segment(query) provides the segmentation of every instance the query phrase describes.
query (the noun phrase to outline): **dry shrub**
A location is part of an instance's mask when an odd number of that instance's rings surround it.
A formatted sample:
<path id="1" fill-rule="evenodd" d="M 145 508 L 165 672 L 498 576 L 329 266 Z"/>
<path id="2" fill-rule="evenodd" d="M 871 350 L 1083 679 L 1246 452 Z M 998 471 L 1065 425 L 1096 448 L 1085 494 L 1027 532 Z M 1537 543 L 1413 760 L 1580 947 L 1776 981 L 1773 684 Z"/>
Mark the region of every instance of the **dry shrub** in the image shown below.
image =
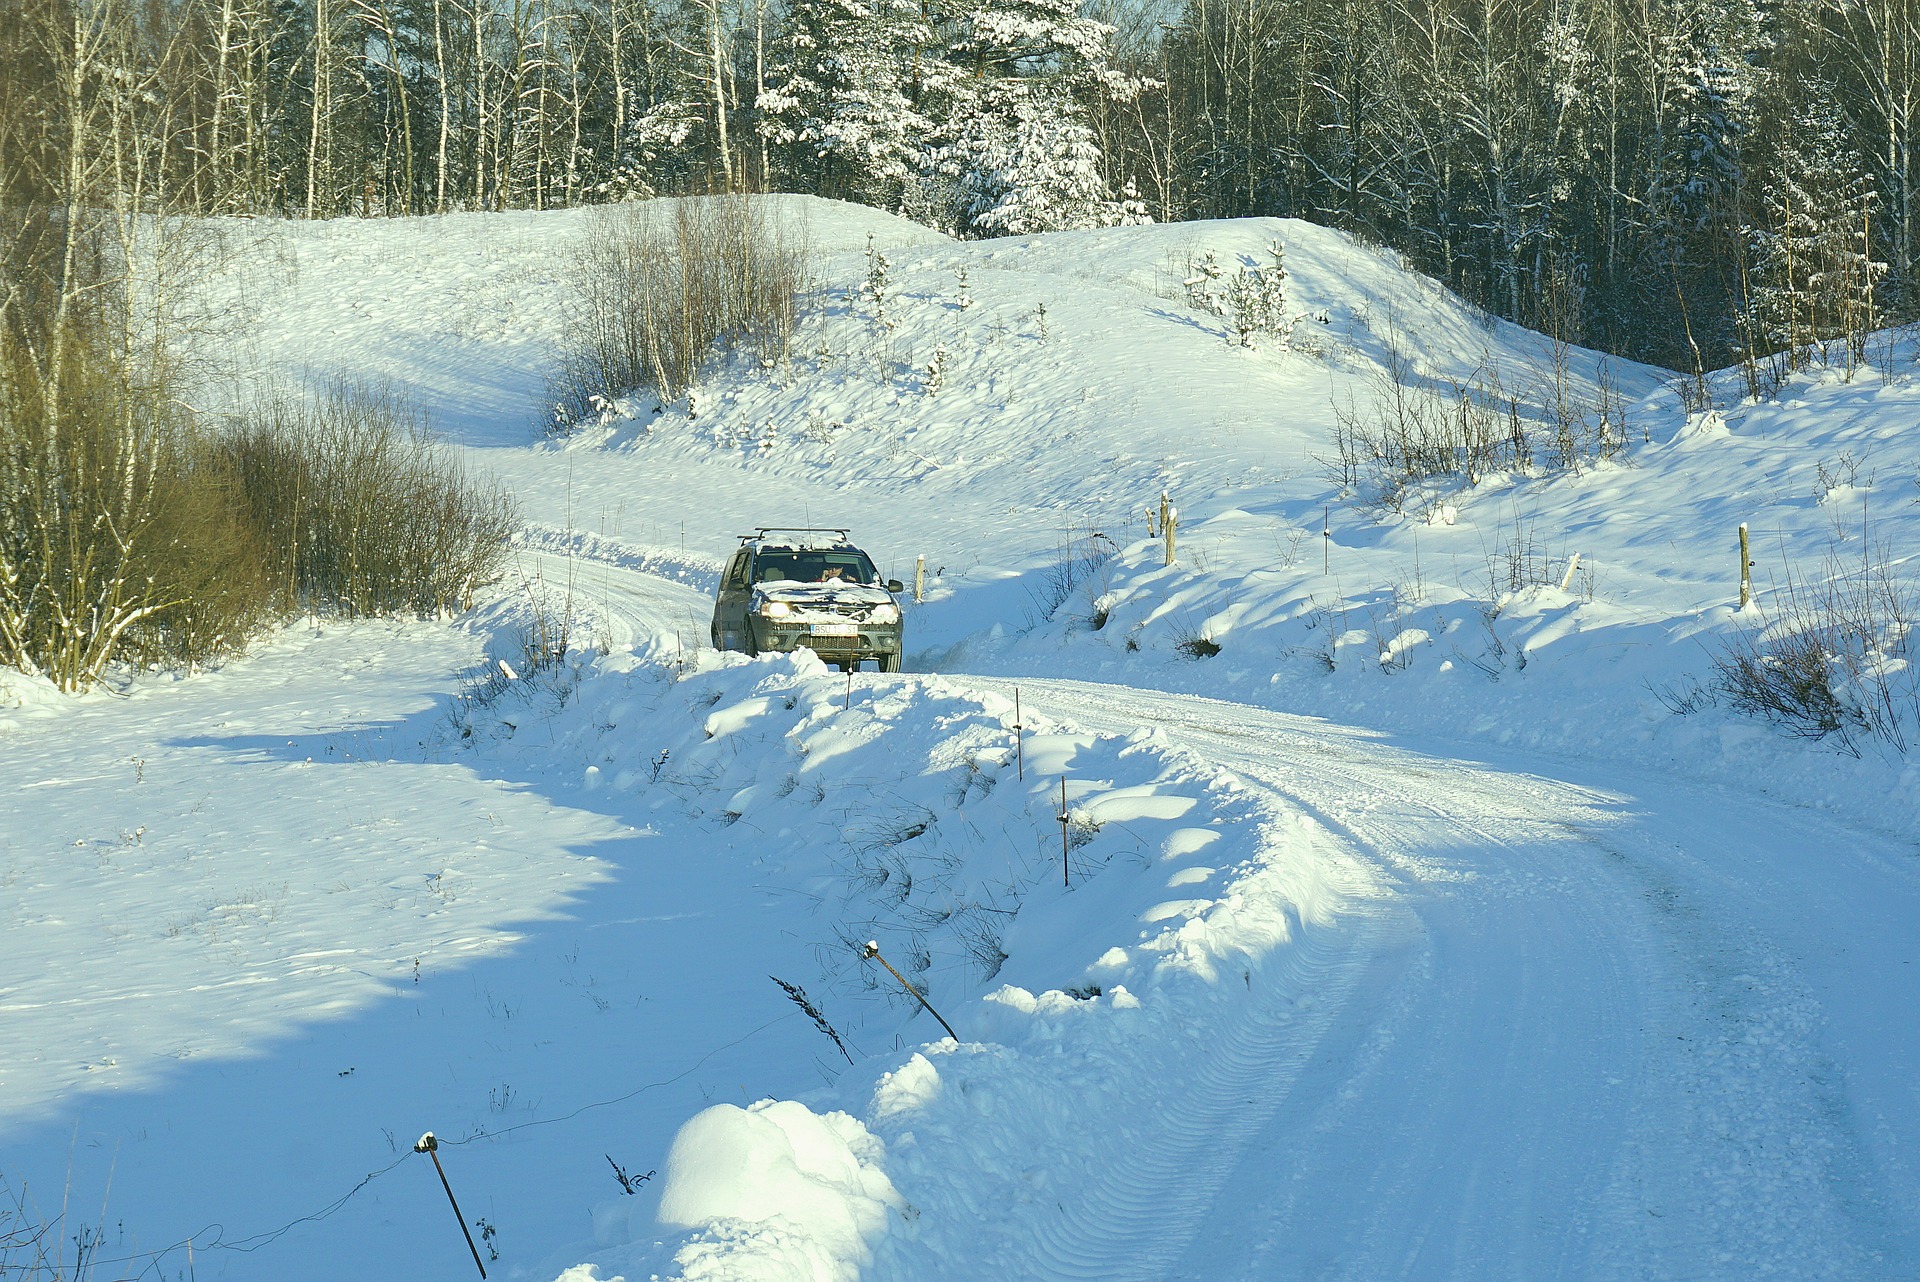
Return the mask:
<path id="1" fill-rule="evenodd" d="M 1116 547 L 1110 537 L 1086 525 L 1070 522 L 1057 543 L 1054 560 L 1040 569 L 1037 583 L 1027 586 L 1026 591 L 1032 606 L 1031 622 L 1035 626 L 1054 617 L 1083 584 L 1099 575 L 1116 554 Z M 1105 626 L 1105 614 L 1095 606 L 1090 621 L 1096 631 Z M 1105 588 L 1097 586 L 1094 595 Z"/>
<path id="2" fill-rule="evenodd" d="M 1528 468 L 1534 454 L 1517 398 L 1505 394 L 1495 379 L 1454 383 L 1445 392 L 1389 371 L 1376 379 L 1376 393 L 1368 407 L 1335 404 L 1334 466 L 1342 486 L 1366 490 L 1371 499 L 1399 511 L 1411 486 L 1432 477 L 1463 476 L 1469 486 L 1491 471 Z"/>
<path id="3" fill-rule="evenodd" d="M 1412 489 L 1428 479 L 1459 477 L 1470 487 L 1490 473 L 1546 468 L 1572 472 L 1619 454 L 1626 442 L 1626 412 L 1610 375 L 1603 370 L 1591 400 L 1575 390 L 1564 345 L 1555 345 L 1553 362 L 1517 391 L 1510 390 L 1490 362 L 1465 379 L 1426 380 L 1416 372 L 1406 354 L 1393 345 L 1364 405 L 1350 395 L 1346 404 L 1334 403 L 1333 457 L 1323 461 L 1339 484 L 1394 512 L 1402 510 Z"/>
<path id="4" fill-rule="evenodd" d="M 357 616 L 394 613 L 441 614 L 469 606 L 475 588 L 496 580 L 514 520 L 512 503 L 500 484 L 470 477 L 458 457 L 434 439 L 426 414 L 398 392 L 337 382 L 312 398 L 265 401 L 232 429 L 224 443 L 225 462 L 241 503 L 266 552 L 267 572 L 290 605 Z"/>
<path id="5" fill-rule="evenodd" d="M 1903 753 L 1920 730 L 1920 680 L 1913 665 L 1912 635 L 1920 604 L 1913 585 L 1901 577 L 1885 549 L 1866 544 L 1857 559 L 1831 547 L 1818 579 L 1793 575 L 1775 592 L 1764 624 L 1741 631 L 1714 660 L 1716 685 L 1737 710 L 1765 718 L 1796 736 L 1831 740 L 1856 757 L 1864 740 L 1878 740 Z"/>
<path id="6" fill-rule="evenodd" d="M 568 271 L 574 304 L 551 389 L 557 429 L 566 430 L 618 396 L 645 386 L 670 401 L 692 388 L 704 363 L 721 343 L 735 344 L 769 364 L 785 355 L 806 280 L 806 252 L 803 232 L 780 222 L 756 197 L 737 194 L 614 206 L 600 211 Z"/>
<path id="7" fill-rule="evenodd" d="M 178 402 L 174 367 L 155 335 L 128 312 L 125 261 L 103 227 L 70 226 L 57 211 L 33 210 L 2 248 L 18 289 L 0 304 L 0 663 L 47 677 L 65 691 L 94 684 L 115 660 L 190 663 L 211 658 L 239 644 L 271 614 L 257 550 L 230 502 L 228 486 Z"/>

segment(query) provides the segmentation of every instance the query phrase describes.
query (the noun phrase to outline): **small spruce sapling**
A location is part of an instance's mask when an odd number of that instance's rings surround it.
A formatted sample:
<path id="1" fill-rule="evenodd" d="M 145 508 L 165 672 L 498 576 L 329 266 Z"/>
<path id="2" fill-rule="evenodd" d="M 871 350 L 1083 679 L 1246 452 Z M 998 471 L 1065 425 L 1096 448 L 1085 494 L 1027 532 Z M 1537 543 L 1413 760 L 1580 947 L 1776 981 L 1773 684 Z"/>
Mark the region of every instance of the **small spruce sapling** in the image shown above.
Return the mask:
<path id="1" fill-rule="evenodd" d="M 1241 347 L 1253 347 L 1255 336 L 1266 329 L 1266 295 L 1261 283 L 1261 272 L 1242 269 L 1228 282 L 1225 292 L 1225 305 L 1232 337 Z"/>
<path id="2" fill-rule="evenodd" d="M 1288 348 L 1294 327 L 1305 314 L 1296 315 L 1290 311 L 1287 294 L 1287 277 L 1283 247 L 1277 239 L 1267 246 L 1271 262 L 1264 267 L 1244 267 L 1238 271 L 1225 289 L 1225 306 L 1233 333 L 1241 346 L 1251 347 L 1255 336 L 1264 333 L 1280 337 L 1282 349 Z"/>
<path id="3" fill-rule="evenodd" d="M 871 232 L 868 237 L 867 258 L 868 269 L 866 279 L 860 288 L 860 294 L 872 310 L 873 320 L 884 328 L 893 329 L 894 322 L 887 316 L 886 310 L 889 279 L 890 263 L 885 254 L 878 249 Z"/>
<path id="4" fill-rule="evenodd" d="M 963 264 L 955 268 L 957 292 L 956 305 L 960 311 L 969 310 L 974 304 L 974 300 L 971 294 L 969 271 L 967 265 Z"/>
<path id="5" fill-rule="evenodd" d="M 1197 264 L 1190 256 L 1188 263 L 1188 275 L 1184 282 L 1190 304 L 1213 315 L 1224 315 L 1225 309 L 1219 286 L 1222 270 L 1214 250 L 1206 250 Z"/>
<path id="6" fill-rule="evenodd" d="M 943 384 L 950 361 L 950 356 L 946 347 L 942 344 L 937 345 L 926 367 L 923 385 L 924 394 L 929 397 L 936 396 Z"/>

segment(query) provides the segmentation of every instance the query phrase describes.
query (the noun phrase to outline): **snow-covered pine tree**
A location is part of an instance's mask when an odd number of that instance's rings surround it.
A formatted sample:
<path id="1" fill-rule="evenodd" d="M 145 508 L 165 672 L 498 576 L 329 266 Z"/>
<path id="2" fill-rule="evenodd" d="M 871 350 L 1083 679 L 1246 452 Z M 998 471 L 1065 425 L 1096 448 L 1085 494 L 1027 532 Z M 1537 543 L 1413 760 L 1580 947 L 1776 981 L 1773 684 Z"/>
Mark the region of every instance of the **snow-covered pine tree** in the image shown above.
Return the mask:
<path id="1" fill-rule="evenodd" d="M 672 98 L 653 103 L 629 121 L 623 143 L 606 179 L 596 187 L 596 194 L 607 200 L 647 199 L 666 191 L 683 190 L 690 184 L 691 162 L 701 149 L 693 145 L 694 140 L 705 142 L 712 131 L 708 112 L 694 99 Z"/>
<path id="2" fill-rule="evenodd" d="M 758 98 L 761 134 L 777 147 L 779 162 L 788 174 L 824 194 L 899 208 L 904 188 L 924 167 L 926 141 L 934 125 L 914 107 L 916 54 L 932 40 L 920 5 L 913 0 L 796 0 L 774 51 L 766 89 Z"/>
<path id="3" fill-rule="evenodd" d="M 1125 102 L 1137 96 L 1148 84 L 1115 68 L 1111 51 L 1112 26 L 1081 15 L 1077 0 L 996 0 L 957 12 L 941 27 L 953 33 L 946 47 L 946 73 L 935 88 L 943 145 L 934 154 L 940 170 L 955 181 L 954 224 L 963 234 L 1006 235 L 1150 221 L 1143 203 L 1131 197 L 1114 200 L 1096 135 L 1087 122 L 1087 106 L 1096 101 Z"/>
<path id="4" fill-rule="evenodd" d="M 1005 114 L 983 113 L 947 153 L 958 181 L 960 224 L 969 233 L 987 236 L 1012 235 L 1150 221 L 1142 210 L 1113 199 L 1100 169 L 1102 156 L 1096 138 L 1070 97 L 1050 101 L 1030 93 L 1015 93 L 1005 105 Z"/>
<path id="5" fill-rule="evenodd" d="M 1756 121 L 1756 103 L 1766 79 L 1763 67 L 1771 42 L 1754 0 L 1692 0 L 1674 7 L 1671 26 L 1659 43 L 1662 64 L 1656 71 L 1670 84 L 1669 95 L 1675 106 L 1665 192 L 1680 217 L 1700 224 L 1729 215 L 1747 178 L 1743 150 Z"/>
<path id="6" fill-rule="evenodd" d="M 1761 196 L 1761 220 L 1747 229 L 1752 257 L 1746 305 L 1741 321 L 1750 370 L 1757 358 L 1767 354 L 1786 369 L 1796 369 L 1825 356 L 1825 340 L 1845 337 L 1850 361 L 1863 357 L 1866 336 L 1876 323 L 1875 287 L 1888 268 L 1872 255 L 1871 228 L 1876 193 L 1834 101 L 1831 85 L 1815 84 L 1807 87 L 1802 107 L 1786 121 Z"/>

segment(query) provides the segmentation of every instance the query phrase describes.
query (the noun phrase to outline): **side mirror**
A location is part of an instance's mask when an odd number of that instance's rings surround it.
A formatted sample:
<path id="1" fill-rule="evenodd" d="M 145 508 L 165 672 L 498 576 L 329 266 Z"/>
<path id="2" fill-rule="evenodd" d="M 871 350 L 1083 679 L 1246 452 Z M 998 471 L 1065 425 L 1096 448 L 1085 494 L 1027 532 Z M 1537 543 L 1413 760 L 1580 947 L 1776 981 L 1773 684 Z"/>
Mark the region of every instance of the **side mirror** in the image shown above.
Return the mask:
<path id="1" fill-rule="evenodd" d="M 888 579 L 885 585 L 888 591 L 896 594 L 904 591 L 904 585 L 899 579 Z"/>

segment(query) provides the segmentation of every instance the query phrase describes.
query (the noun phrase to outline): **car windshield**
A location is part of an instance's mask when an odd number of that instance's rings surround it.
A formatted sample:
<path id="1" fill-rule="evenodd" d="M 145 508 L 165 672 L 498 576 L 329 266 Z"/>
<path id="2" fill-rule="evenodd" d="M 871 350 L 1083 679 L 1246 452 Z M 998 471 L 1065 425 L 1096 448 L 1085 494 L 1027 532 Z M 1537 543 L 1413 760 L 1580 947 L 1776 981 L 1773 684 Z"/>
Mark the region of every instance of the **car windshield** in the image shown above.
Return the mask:
<path id="1" fill-rule="evenodd" d="M 754 578 L 757 583 L 773 581 L 874 583 L 878 581 L 878 575 L 869 559 L 859 551 L 847 549 L 829 550 L 763 550 L 755 559 Z"/>

